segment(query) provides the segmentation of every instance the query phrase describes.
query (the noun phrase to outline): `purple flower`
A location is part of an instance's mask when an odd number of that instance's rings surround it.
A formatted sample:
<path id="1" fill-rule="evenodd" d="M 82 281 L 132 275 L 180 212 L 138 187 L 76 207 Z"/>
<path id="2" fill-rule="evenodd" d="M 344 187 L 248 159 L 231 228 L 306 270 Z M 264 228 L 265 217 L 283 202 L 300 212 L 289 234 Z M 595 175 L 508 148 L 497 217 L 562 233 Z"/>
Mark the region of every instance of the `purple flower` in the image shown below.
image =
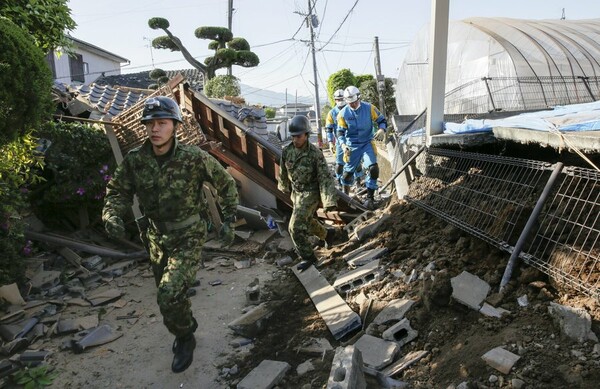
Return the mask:
<path id="1" fill-rule="evenodd" d="M 85 193 L 85 189 L 81 187 L 79 187 L 76 192 L 78 195 L 83 196 Z"/>
<path id="2" fill-rule="evenodd" d="M 112 177 L 109 175 L 107 174 L 103 176 L 103 180 L 106 182 L 110 180 Z"/>
<path id="3" fill-rule="evenodd" d="M 108 165 L 103 165 L 101 169 L 100 171 L 99 169 L 99 173 L 101 174 L 105 174 L 104 173 L 108 172 Z"/>
<path id="4" fill-rule="evenodd" d="M 27 240 L 25 246 L 24 246 L 22 251 L 25 256 L 30 256 L 32 253 L 32 242 L 29 240 Z"/>

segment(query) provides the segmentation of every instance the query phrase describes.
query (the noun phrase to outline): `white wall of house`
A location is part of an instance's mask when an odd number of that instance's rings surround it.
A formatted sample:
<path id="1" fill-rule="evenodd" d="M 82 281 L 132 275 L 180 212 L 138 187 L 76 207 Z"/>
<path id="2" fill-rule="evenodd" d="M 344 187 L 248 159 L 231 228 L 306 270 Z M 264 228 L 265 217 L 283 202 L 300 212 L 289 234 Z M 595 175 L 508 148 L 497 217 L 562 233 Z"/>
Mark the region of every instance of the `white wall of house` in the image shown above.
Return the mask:
<path id="1" fill-rule="evenodd" d="M 69 55 L 59 50 L 49 54 L 46 59 L 52 71 L 56 81 L 67 84 L 89 84 L 95 81 L 99 77 L 103 75 L 117 75 L 121 74 L 121 63 L 130 63 L 127 59 L 107 51 L 101 48 L 69 36 L 69 38 L 73 43 L 73 54 Z"/>
<path id="2" fill-rule="evenodd" d="M 121 74 L 120 63 L 92 53 L 77 49 L 75 52 L 82 56 L 84 73 L 83 74 L 84 84 L 90 84 L 103 74 L 106 75 L 117 75 Z M 66 54 L 59 55 L 57 52 L 53 52 L 56 75 L 56 80 L 63 83 L 70 84 L 82 82 L 71 68 L 71 62 L 69 56 Z"/>

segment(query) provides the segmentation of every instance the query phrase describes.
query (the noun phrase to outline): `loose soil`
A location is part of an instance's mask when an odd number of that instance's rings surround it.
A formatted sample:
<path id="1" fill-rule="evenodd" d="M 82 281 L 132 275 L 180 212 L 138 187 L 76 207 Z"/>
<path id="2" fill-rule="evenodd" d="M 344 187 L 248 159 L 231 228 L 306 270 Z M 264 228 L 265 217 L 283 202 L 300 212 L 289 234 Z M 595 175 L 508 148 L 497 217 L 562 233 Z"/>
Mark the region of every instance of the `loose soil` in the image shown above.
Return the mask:
<path id="1" fill-rule="evenodd" d="M 593 331 L 600 335 L 600 311 L 595 300 L 557 286 L 542 273 L 523 264 L 516 269 L 505 293 L 497 293 L 508 255 L 405 202 L 395 201 L 380 211 L 392 214 L 375 235 L 363 241 L 347 241 L 329 249 L 321 248 L 316 252 L 324 264 L 317 267 L 330 283 L 347 269 L 341 255 L 366 244 L 372 248 L 386 247 L 389 251 L 381 260 L 383 272 L 380 280 L 361 289 L 342 296 L 354 311 L 364 313 L 356 299 L 361 293 L 373 301 L 365 321 L 365 329 L 390 300 L 409 297 L 416 302 L 406 314 L 412 328 L 418 331 L 418 337 L 400 350 L 403 355 L 411 351 L 426 350 L 428 355 L 394 378 L 407 383 L 409 388 L 447 388 L 460 386 L 466 388 L 524 388 L 597 388 L 600 381 L 600 355 L 593 341 L 577 342 L 564 337 L 548 312 L 550 302 L 586 309 L 593 318 Z M 197 334 L 198 344 L 192 366 L 180 375 L 170 371 L 172 337 L 164 327 L 155 300 L 155 286 L 145 261 L 121 277 L 105 281 L 98 289 L 119 287 L 123 292 L 124 306 L 107 305 L 100 308 L 69 306 L 60 313 L 61 317 L 75 317 L 98 313 L 101 324 L 109 324 L 122 336 L 113 342 L 87 350 L 80 355 L 61 347 L 69 337 L 45 336 L 37 339 L 31 347 L 53 351 L 47 362 L 60 372 L 52 387 L 63 388 L 235 388 L 238 382 L 264 359 L 287 362 L 292 368 L 278 384 L 278 388 L 324 388 L 330 375 L 333 351 L 318 355 L 298 351 L 313 339 L 327 339 L 334 348 L 356 341 L 355 332 L 340 341 L 334 339 L 306 292 L 289 267 L 278 267 L 274 262 L 291 252 L 279 249 L 282 237 L 275 237 L 258 252 L 212 253 L 198 276 L 201 283 L 192 299 L 194 312 L 200 324 Z M 238 337 L 227 325 L 249 307 L 245 295 L 246 287 L 257 279 L 260 286 L 260 298 L 274 309 L 265 329 L 253 339 L 252 344 L 236 348 L 229 343 Z M 450 279 L 466 270 L 489 283 L 492 289 L 487 301 L 511 312 L 500 319 L 487 317 L 453 300 Z M 499 345 L 521 357 L 508 375 L 487 366 L 480 356 Z M 296 368 L 309 359 L 315 369 L 299 376 Z M 250 268 L 235 268 L 235 260 L 254 258 Z M 401 274 L 408 275 L 414 270 L 418 278 L 408 284 Z M 518 304 L 517 297 L 528 295 L 529 304 L 523 307 Z M 368 388 L 381 387 L 374 378 L 367 376 Z M 122 320 L 117 317 L 131 314 L 139 316 L 138 320 Z M 379 336 L 385 327 L 372 328 L 368 330 Z M 210 286 L 210 281 L 221 280 L 221 285 Z M 45 321 L 51 326 L 52 317 Z"/>

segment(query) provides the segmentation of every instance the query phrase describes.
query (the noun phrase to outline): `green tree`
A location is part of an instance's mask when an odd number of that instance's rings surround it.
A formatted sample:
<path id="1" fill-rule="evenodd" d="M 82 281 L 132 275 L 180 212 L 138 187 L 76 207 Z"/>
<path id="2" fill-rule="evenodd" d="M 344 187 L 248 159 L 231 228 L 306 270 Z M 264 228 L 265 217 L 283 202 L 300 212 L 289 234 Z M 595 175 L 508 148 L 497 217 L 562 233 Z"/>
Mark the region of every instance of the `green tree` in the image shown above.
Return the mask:
<path id="1" fill-rule="evenodd" d="M 207 81 L 204 87 L 204 92 L 208 97 L 219 98 L 223 98 L 226 96 L 239 96 L 241 91 L 238 78 L 234 76 L 226 75 L 219 75 Z"/>
<path id="2" fill-rule="evenodd" d="M 348 69 L 342 69 L 337 72 L 331 74 L 327 81 L 327 87 L 329 102 L 332 107 L 335 103 L 333 96 L 334 92 L 339 89 L 344 89 L 352 84 L 356 86 L 356 78 L 354 74 Z"/>
<path id="3" fill-rule="evenodd" d="M 169 79 L 166 72 L 162 69 L 157 68 L 153 70 L 149 73 L 149 77 L 157 82 L 148 86 L 149 89 L 153 89 L 155 90 L 164 85 L 168 82 Z"/>
<path id="4" fill-rule="evenodd" d="M 370 74 L 364 74 L 360 75 L 356 75 L 356 82 L 355 86 L 359 87 L 360 90 L 360 85 L 361 85 L 365 82 L 372 80 L 375 80 L 374 76 Z"/>
<path id="5" fill-rule="evenodd" d="M 269 107 L 265 107 L 264 112 L 265 110 L 265 115 L 267 119 L 272 119 L 275 117 L 276 113 L 276 112 L 275 108 Z"/>
<path id="6" fill-rule="evenodd" d="M 361 99 L 371 103 L 380 108 L 385 108 L 386 116 L 390 117 L 397 113 L 396 103 L 394 93 L 394 84 L 392 78 L 386 78 L 385 80 L 384 101 L 385 107 L 380 107 L 379 93 L 377 89 L 377 81 L 372 77 L 364 81 L 358 86 L 361 93 Z"/>
<path id="7" fill-rule="evenodd" d="M 75 21 L 71 18 L 71 9 L 67 6 L 68 0 L 8 0 L 0 2 L 0 15 L 9 19 L 31 35 L 35 44 L 45 53 L 49 52 L 58 47 L 70 47 L 71 43 L 65 35 L 66 32 L 74 30 L 77 25 Z"/>
<path id="8" fill-rule="evenodd" d="M 327 116 L 329 112 L 332 108 L 333 107 L 328 104 L 325 104 L 321 109 L 321 114 L 320 116 L 321 120 L 321 124 L 324 128 L 325 127 L 326 121 Z"/>
<path id="9" fill-rule="evenodd" d="M 53 109 L 53 104 L 51 98 L 52 78 L 49 68 L 44 59 L 44 52 L 33 44 L 30 35 L 7 18 L 0 17 L 0 70 L 0 145 L 15 140 L 18 134 L 24 134 L 27 130 L 38 127 L 44 120 L 49 119 Z"/>
<path id="10" fill-rule="evenodd" d="M 149 19 L 148 24 L 151 29 L 161 29 L 168 35 L 155 38 L 152 42 L 153 47 L 159 49 L 168 49 L 172 51 L 181 51 L 185 59 L 193 66 L 204 74 L 207 79 L 212 79 L 215 75 L 216 70 L 234 65 L 245 67 L 256 67 L 259 63 L 259 59 L 257 55 L 251 51 L 248 42 L 243 38 L 234 38 L 230 30 L 223 27 L 200 27 L 195 30 L 195 36 L 200 39 L 209 39 L 213 40 L 208 44 L 209 49 L 214 50 L 214 55 L 206 58 L 204 64 L 194 58 L 180 40 L 169 31 L 170 24 L 168 19 L 156 17 Z"/>

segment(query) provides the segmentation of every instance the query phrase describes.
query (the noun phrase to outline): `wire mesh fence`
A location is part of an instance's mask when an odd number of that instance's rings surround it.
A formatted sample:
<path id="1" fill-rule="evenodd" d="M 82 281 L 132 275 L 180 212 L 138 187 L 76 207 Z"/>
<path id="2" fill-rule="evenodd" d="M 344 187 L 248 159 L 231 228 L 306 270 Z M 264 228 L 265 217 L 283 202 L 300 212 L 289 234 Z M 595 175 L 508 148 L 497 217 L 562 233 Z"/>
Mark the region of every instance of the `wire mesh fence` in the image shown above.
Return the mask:
<path id="1" fill-rule="evenodd" d="M 591 102 L 600 98 L 600 77 L 571 77 L 545 76 L 543 77 L 491 77 L 469 82 L 446 93 L 444 113 L 482 113 L 494 111 L 520 111 L 549 108 L 558 105 L 574 104 Z"/>
<path id="2" fill-rule="evenodd" d="M 511 254 L 521 235 L 530 232 L 524 229 L 541 194 L 555 166 L 546 162 L 433 148 L 416 158 L 413 172 L 417 172 L 404 199 L 463 230 Z M 600 294 L 600 173 L 589 169 L 566 167 L 562 172 L 531 233 L 519 256 L 526 262 L 551 276 L 557 282 L 598 298 Z"/>

